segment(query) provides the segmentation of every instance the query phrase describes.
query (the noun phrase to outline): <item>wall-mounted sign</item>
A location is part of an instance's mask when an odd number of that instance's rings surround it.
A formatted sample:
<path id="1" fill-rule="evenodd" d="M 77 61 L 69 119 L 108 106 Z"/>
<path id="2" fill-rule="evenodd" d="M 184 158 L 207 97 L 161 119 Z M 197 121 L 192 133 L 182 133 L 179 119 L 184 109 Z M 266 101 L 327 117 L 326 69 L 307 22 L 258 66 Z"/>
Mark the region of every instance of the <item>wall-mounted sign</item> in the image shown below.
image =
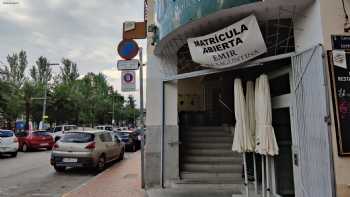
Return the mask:
<path id="1" fill-rule="evenodd" d="M 123 39 L 142 39 L 146 38 L 147 34 L 146 33 L 146 22 L 124 22 L 123 27 Z"/>
<path id="2" fill-rule="evenodd" d="M 187 40 L 191 55 L 193 61 L 199 63 L 203 66 L 214 68 L 222 68 L 234 66 L 252 59 L 268 51 L 255 16 L 251 15 L 247 17 L 236 23 L 218 31 L 201 37 L 191 38 Z"/>
<path id="3" fill-rule="evenodd" d="M 136 89 L 136 74 L 134 70 L 123 70 L 121 73 L 122 87 L 122 91 L 124 92 L 128 92 L 135 91 Z"/>
<path id="4" fill-rule="evenodd" d="M 332 48 L 334 49 L 338 49 L 343 50 L 350 49 L 350 36 L 340 35 L 333 35 L 331 36 L 332 42 Z"/>
<path id="5" fill-rule="evenodd" d="M 119 43 L 118 48 L 118 52 L 121 57 L 127 60 L 129 60 L 135 57 L 137 54 L 139 50 L 138 44 L 133 40 L 123 40 Z"/>
<path id="6" fill-rule="evenodd" d="M 131 59 L 133 60 L 118 60 L 117 66 L 118 70 L 137 70 L 139 67 L 139 60 L 135 59 Z"/>
<path id="7" fill-rule="evenodd" d="M 338 154 L 341 156 L 350 156 L 350 68 L 349 61 L 345 61 L 350 59 L 350 53 L 346 53 L 344 52 L 346 56 L 345 60 L 341 60 L 341 63 L 336 63 L 340 61 L 333 58 L 334 57 L 338 58 L 330 50 L 328 53 L 331 84 L 334 115 L 335 124 L 336 128 L 337 136 Z M 346 62 L 346 66 L 344 68 L 344 62 Z"/>

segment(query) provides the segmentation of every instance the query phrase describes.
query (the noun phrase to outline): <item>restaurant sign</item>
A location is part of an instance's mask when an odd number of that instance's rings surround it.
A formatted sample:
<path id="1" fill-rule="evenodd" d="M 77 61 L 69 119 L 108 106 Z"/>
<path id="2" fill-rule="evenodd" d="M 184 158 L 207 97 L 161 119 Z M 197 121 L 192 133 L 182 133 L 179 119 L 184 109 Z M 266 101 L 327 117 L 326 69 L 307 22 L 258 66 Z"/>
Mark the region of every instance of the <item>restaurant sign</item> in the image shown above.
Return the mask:
<path id="1" fill-rule="evenodd" d="M 235 66 L 252 59 L 268 51 L 255 16 L 251 15 L 245 18 L 238 22 L 211 34 L 199 37 L 191 38 L 187 40 L 191 55 L 193 61 L 198 63 L 205 67 L 218 68 L 223 68 Z"/>

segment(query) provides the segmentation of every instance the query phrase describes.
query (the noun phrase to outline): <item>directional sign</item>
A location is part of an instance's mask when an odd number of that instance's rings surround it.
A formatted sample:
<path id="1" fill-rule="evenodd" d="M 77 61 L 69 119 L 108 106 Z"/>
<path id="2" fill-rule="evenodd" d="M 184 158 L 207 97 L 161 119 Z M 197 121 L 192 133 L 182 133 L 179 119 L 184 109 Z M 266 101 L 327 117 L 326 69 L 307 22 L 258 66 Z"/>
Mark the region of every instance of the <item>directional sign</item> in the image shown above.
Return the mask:
<path id="1" fill-rule="evenodd" d="M 137 70 L 139 67 L 139 61 L 135 59 L 131 59 L 133 60 L 118 60 L 118 62 L 117 66 L 118 70 Z"/>
<path id="2" fill-rule="evenodd" d="M 121 73 L 122 87 L 122 91 L 125 92 L 131 92 L 136 90 L 136 75 L 134 70 L 123 70 Z"/>
<path id="3" fill-rule="evenodd" d="M 123 40 L 119 43 L 118 48 L 118 52 L 121 57 L 127 60 L 130 60 L 136 56 L 139 50 L 139 48 L 137 44 L 134 40 Z"/>

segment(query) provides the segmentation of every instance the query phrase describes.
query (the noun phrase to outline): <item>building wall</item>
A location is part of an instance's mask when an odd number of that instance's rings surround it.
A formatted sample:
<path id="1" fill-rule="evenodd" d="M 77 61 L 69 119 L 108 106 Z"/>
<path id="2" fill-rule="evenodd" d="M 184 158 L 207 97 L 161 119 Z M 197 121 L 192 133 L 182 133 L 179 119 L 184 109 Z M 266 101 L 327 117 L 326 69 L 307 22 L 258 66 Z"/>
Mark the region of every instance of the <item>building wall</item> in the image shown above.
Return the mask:
<path id="1" fill-rule="evenodd" d="M 204 105 L 204 88 L 202 84 L 201 85 L 202 79 L 203 78 L 194 78 L 190 79 L 182 80 L 178 81 L 178 93 L 179 97 L 178 104 L 178 110 L 181 111 L 204 111 L 205 106 Z"/>
<path id="2" fill-rule="evenodd" d="M 332 50 L 331 39 L 331 35 L 333 34 L 350 35 L 349 33 L 344 33 L 344 14 L 342 6 L 341 0 L 331 0 L 333 1 L 325 0 L 319 0 L 320 4 L 321 16 L 322 20 L 324 44 L 325 50 Z M 336 120 L 332 119 L 331 131 L 332 136 L 333 154 L 335 173 L 335 179 L 338 197 L 346 197 L 350 196 L 350 173 L 349 169 L 350 165 L 350 157 L 339 157 L 338 154 L 336 136 L 336 132 L 334 122 Z M 345 0 L 346 7 L 348 12 L 350 13 L 350 1 Z M 333 119 L 333 105 L 331 105 L 331 115 Z M 329 95 L 329 99 L 331 100 L 331 95 Z"/>
<path id="3" fill-rule="evenodd" d="M 145 147 L 145 179 L 146 187 L 152 187 L 159 186 L 160 182 L 161 152 L 162 113 L 162 79 L 168 75 L 177 73 L 176 66 L 176 57 L 161 58 L 154 55 L 154 46 L 152 46 L 152 39 L 147 39 L 147 46 L 148 63 L 147 70 L 147 94 L 146 92 L 147 101 L 146 105 L 147 111 L 146 123 L 147 127 L 147 141 Z M 172 179 L 178 177 L 178 146 L 173 143 L 178 141 L 177 110 L 177 83 L 168 83 L 165 88 L 165 112 L 164 152 L 165 158 L 164 167 L 165 165 L 164 174 L 165 179 Z M 148 17 L 148 25 L 154 24 L 154 0 L 149 0 L 148 3 L 149 8 Z M 149 32 L 147 36 L 150 38 L 154 35 Z"/>

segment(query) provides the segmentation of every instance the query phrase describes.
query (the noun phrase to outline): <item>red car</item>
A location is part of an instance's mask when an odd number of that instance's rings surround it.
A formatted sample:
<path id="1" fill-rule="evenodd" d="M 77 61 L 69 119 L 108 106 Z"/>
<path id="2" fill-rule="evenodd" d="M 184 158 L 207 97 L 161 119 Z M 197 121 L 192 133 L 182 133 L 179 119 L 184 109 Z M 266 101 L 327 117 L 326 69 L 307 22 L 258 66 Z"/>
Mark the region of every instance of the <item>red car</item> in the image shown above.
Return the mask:
<path id="1" fill-rule="evenodd" d="M 27 132 L 20 132 L 16 134 L 19 144 L 19 149 L 23 151 L 24 152 L 35 149 L 40 149 L 44 148 L 48 150 L 51 150 L 54 144 L 54 140 L 50 133 L 44 130 L 37 130 L 39 131 Z"/>

